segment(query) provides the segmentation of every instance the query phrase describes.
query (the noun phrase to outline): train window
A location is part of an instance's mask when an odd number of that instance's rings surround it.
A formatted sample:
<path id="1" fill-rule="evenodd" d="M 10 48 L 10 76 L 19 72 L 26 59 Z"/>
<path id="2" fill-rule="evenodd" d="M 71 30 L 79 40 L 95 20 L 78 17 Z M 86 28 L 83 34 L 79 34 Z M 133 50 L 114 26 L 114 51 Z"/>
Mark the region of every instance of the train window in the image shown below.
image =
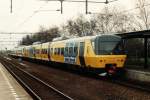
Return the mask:
<path id="1" fill-rule="evenodd" d="M 47 50 L 47 54 L 50 54 L 51 50 L 49 47 Z"/>
<path id="2" fill-rule="evenodd" d="M 59 48 L 57 48 L 57 55 L 59 55 Z"/>
<path id="3" fill-rule="evenodd" d="M 78 52 L 78 47 L 74 47 L 73 53 L 74 51 L 73 56 L 77 56 Z"/>
<path id="4" fill-rule="evenodd" d="M 45 50 L 43 48 L 42 50 L 42 54 L 45 54 Z"/>
<path id="5" fill-rule="evenodd" d="M 92 43 L 93 50 L 95 50 L 95 42 L 93 40 Z"/>
<path id="6" fill-rule="evenodd" d="M 38 54 L 40 54 L 40 50 L 38 48 Z"/>
<path id="7" fill-rule="evenodd" d="M 35 50 L 36 54 L 38 54 L 38 50 L 37 49 Z"/>
<path id="8" fill-rule="evenodd" d="M 73 54 L 73 47 L 69 47 L 69 56 L 72 56 Z"/>
<path id="9" fill-rule="evenodd" d="M 57 48 L 54 49 L 54 53 L 56 56 L 57 52 Z"/>
<path id="10" fill-rule="evenodd" d="M 46 54 L 48 54 L 48 49 L 46 49 Z"/>
<path id="11" fill-rule="evenodd" d="M 42 54 L 45 54 L 45 50 L 43 48 L 42 50 Z"/>
<path id="12" fill-rule="evenodd" d="M 43 49 L 41 49 L 41 54 L 43 54 Z"/>
<path id="13" fill-rule="evenodd" d="M 56 52 L 57 56 L 59 53 L 58 52 L 58 48 L 56 48 Z"/>
<path id="14" fill-rule="evenodd" d="M 38 54 L 40 54 L 40 50 L 38 48 Z"/>
<path id="15" fill-rule="evenodd" d="M 57 56 L 59 54 L 58 47 L 57 49 Z"/>
<path id="16" fill-rule="evenodd" d="M 50 53 L 53 54 L 53 48 L 51 48 Z"/>
<path id="17" fill-rule="evenodd" d="M 43 49 L 42 52 L 42 54 L 45 54 L 45 49 Z"/>
<path id="18" fill-rule="evenodd" d="M 120 37 L 116 36 L 103 36 L 99 37 L 96 37 L 95 42 L 95 53 L 99 55 L 102 54 L 111 54 L 116 46 L 119 42 L 121 39 Z"/>
<path id="19" fill-rule="evenodd" d="M 61 48 L 61 55 L 64 55 L 64 48 Z"/>
<path id="20" fill-rule="evenodd" d="M 65 47 L 65 50 L 64 55 L 67 56 L 68 56 L 68 47 Z"/>
<path id="21" fill-rule="evenodd" d="M 47 49 L 44 49 L 44 54 L 47 54 Z"/>
<path id="22" fill-rule="evenodd" d="M 45 54 L 45 49 L 43 49 L 43 54 Z"/>
<path id="23" fill-rule="evenodd" d="M 61 55 L 61 48 L 59 48 L 59 55 Z"/>
<path id="24" fill-rule="evenodd" d="M 48 53 L 47 52 L 46 48 L 45 50 L 44 48 L 44 54 Z"/>
<path id="25" fill-rule="evenodd" d="M 60 48 L 58 48 L 58 56 L 60 53 Z"/>

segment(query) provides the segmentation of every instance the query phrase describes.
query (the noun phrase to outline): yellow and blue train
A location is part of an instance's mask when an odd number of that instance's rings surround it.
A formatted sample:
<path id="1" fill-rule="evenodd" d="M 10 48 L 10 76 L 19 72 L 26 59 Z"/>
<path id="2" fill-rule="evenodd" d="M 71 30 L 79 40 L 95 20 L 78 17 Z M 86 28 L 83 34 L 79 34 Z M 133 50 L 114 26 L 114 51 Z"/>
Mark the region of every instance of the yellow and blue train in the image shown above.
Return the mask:
<path id="1" fill-rule="evenodd" d="M 89 69 L 87 70 L 94 71 L 100 73 L 106 72 L 106 73 L 110 74 L 114 74 L 123 70 L 125 61 L 126 60 L 126 56 L 124 53 L 123 47 L 123 43 L 122 38 L 116 35 L 99 35 L 95 36 L 89 36 L 81 37 L 66 39 L 55 39 L 54 41 L 45 43 L 36 44 L 28 46 L 24 46 L 18 47 L 12 51 L 11 56 L 19 57 L 24 58 L 33 59 L 50 62 L 55 63 L 70 65 L 73 65 L 69 67 L 71 67 L 74 65 L 84 69 Z"/>

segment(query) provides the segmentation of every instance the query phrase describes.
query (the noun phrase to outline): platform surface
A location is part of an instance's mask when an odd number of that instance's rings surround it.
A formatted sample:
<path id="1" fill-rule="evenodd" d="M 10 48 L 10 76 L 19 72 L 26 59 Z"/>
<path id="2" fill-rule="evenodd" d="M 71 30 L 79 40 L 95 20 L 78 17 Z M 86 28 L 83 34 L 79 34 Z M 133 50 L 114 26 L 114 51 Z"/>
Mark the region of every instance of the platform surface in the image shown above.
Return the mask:
<path id="1" fill-rule="evenodd" d="M 31 96 L 27 93 L 24 89 L 14 78 L 6 69 L 0 62 L 0 100 L 32 100 Z"/>
<path id="2" fill-rule="evenodd" d="M 126 69 L 126 76 L 127 78 L 139 81 L 148 82 L 150 82 L 150 72 L 141 70 L 131 69 Z"/>

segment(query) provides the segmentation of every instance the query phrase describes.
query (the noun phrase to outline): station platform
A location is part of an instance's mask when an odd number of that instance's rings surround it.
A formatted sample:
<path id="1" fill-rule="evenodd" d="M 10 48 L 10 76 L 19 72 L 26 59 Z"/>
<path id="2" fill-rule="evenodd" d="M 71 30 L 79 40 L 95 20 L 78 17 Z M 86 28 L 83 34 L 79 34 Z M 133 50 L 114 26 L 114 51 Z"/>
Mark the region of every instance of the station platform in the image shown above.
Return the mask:
<path id="1" fill-rule="evenodd" d="M 32 98 L 24 89 L 14 78 L 6 69 L 0 62 L 0 100 L 32 100 Z"/>
<path id="2" fill-rule="evenodd" d="M 149 70 L 145 70 L 133 69 L 127 69 L 126 67 L 125 71 L 126 69 L 126 75 L 125 73 L 126 78 L 135 80 L 143 82 L 147 82 L 150 83 L 150 71 Z"/>

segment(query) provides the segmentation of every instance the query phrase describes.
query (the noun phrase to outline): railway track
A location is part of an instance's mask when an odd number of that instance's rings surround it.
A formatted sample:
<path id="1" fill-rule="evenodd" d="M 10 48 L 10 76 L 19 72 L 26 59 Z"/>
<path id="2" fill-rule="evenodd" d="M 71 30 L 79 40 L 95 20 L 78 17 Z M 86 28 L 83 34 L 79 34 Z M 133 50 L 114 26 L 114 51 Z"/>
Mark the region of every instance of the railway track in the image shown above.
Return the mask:
<path id="1" fill-rule="evenodd" d="M 119 79 L 111 80 L 113 79 L 109 80 L 113 83 L 114 83 L 124 86 L 132 88 L 138 90 L 145 91 L 150 93 L 150 85 L 148 83 L 144 83 L 131 80 L 127 79 Z"/>
<path id="2" fill-rule="evenodd" d="M 9 61 L 3 58 L 0 58 L 1 62 L 12 75 L 16 78 L 19 83 L 21 83 L 30 94 L 33 98 L 33 99 L 42 100 L 73 100 L 73 98 L 72 98 L 55 88 L 56 87 L 51 86 L 38 78 L 27 72 L 18 67 L 17 65 L 12 62 Z"/>
<path id="3" fill-rule="evenodd" d="M 98 93 L 99 97 L 100 98 L 101 98 L 101 96 L 105 98 L 119 98 L 123 100 L 124 99 L 129 95 L 132 94 L 132 96 L 133 96 L 132 92 L 130 93 L 129 93 L 130 91 L 134 91 L 133 93 L 135 93 L 134 96 L 136 95 L 135 91 L 137 92 L 145 92 L 149 94 L 148 90 L 149 92 L 149 88 L 150 89 L 146 84 L 145 87 L 136 84 L 130 81 L 130 82 L 126 80 L 115 79 L 105 78 L 103 76 L 103 79 L 97 75 L 98 76 L 91 74 L 79 73 L 75 71 L 68 70 L 69 72 L 74 73 L 74 76 L 76 73 L 79 79 L 78 82 L 78 84 L 83 84 L 81 86 L 85 87 L 86 83 L 85 85 L 82 80 L 81 83 L 80 82 L 80 77 L 84 76 L 86 78 L 87 76 L 86 82 L 90 81 L 89 80 L 93 82 L 94 81 L 91 86 L 93 89 L 96 86 L 101 88 L 95 88 L 94 92 L 95 91 L 100 90 L 105 91 L 103 95 L 103 93 L 102 91 L 99 95 Z M 6 58 L 7 61 L 12 60 L 11 62 L 16 65 L 19 66 L 25 70 L 30 72 L 30 73 L 39 71 L 40 72 L 40 69 L 47 68 L 46 69 L 45 71 L 49 69 L 44 65 L 44 66 L 42 65 L 41 65 L 33 63 L 25 63 L 27 62 L 18 63 L 17 60 L 13 59 Z M 94 95 L 88 90 L 85 92 L 82 91 L 84 88 L 80 87 L 81 90 L 79 92 L 81 91 L 85 94 L 80 95 L 76 95 L 76 93 L 70 94 L 70 95 L 78 100 L 82 100 L 82 98 L 86 99 L 88 100 L 87 97 L 86 93 L 89 92 L 90 96 L 89 98 L 92 96 L 98 96 L 94 94 Z M 74 88 L 72 87 L 77 86 L 74 82 L 71 88 L 66 88 L 72 91 L 76 91 L 76 87 Z M 46 78 L 42 78 L 40 75 L 43 75 L 44 77 L 43 70 L 41 70 L 43 72 L 38 75 L 39 74 L 35 75 L 41 78 L 41 79 L 45 79 Z M 116 88 L 118 88 L 119 92 L 118 96 L 116 96 Z M 62 85 L 59 86 L 57 83 L 57 82 L 56 82 L 53 83 L 58 85 L 55 85 L 61 88 L 62 87 L 64 86 Z M 60 90 L 64 90 L 67 94 L 71 93 L 69 91 L 69 93 L 65 91 L 66 89 L 65 90 L 64 88 Z M 36 68 L 37 70 L 34 70 L 34 67 L 31 66 L 36 66 Z M 58 75 L 59 75 L 63 76 L 60 71 Z M 90 100 L 99 100 L 99 99 L 88 99 Z M 70 78 L 72 79 L 68 79 L 68 80 L 77 79 L 75 78 Z M 110 87 L 112 87 L 112 90 L 107 88 Z M 51 100 L 56 100 L 56 97 Z M 46 74 L 46 76 L 50 74 L 49 71 L 48 72 L 49 74 Z M 63 83 L 63 81 L 58 82 L 64 84 Z M 64 87 L 65 86 L 66 86 L 67 81 L 65 83 Z M 123 86 L 126 89 L 122 89 Z M 68 87 L 70 83 L 71 86 L 70 82 L 69 81 Z M 68 78 L 68 74 L 67 72 L 67 76 Z M 94 84 L 98 82 L 98 84 Z M 104 85 L 106 84 L 110 84 L 108 85 Z M 88 86 L 90 85 L 86 86 L 86 87 L 90 87 Z M 113 88 L 114 86 L 115 88 L 114 90 Z M 121 96 L 126 95 L 123 97 Z M 57 75 L 57 74 L 58 73 L 54 74 Z M 59 98 L 58 96 L 57 100 Z M 25 66 L 24 68 L 22 67 Z M 121 87 L 121 92 L 120 90 Z M 132 97 L 127 97 L 130 98 Z M 58 79 L 57 77 L 56 79 Z M 49 84 L 51 84 L 50 82 Z M 93 85 L 94 87 L 92 87 Z M 30 71 L 29 70 L 30 68 Z M 62 77 L 61 78 L 62 80 Z M 149 99 L 149 96 L 148 97 Z M 111 86 L 110 85 L 111 84 Z"/>

